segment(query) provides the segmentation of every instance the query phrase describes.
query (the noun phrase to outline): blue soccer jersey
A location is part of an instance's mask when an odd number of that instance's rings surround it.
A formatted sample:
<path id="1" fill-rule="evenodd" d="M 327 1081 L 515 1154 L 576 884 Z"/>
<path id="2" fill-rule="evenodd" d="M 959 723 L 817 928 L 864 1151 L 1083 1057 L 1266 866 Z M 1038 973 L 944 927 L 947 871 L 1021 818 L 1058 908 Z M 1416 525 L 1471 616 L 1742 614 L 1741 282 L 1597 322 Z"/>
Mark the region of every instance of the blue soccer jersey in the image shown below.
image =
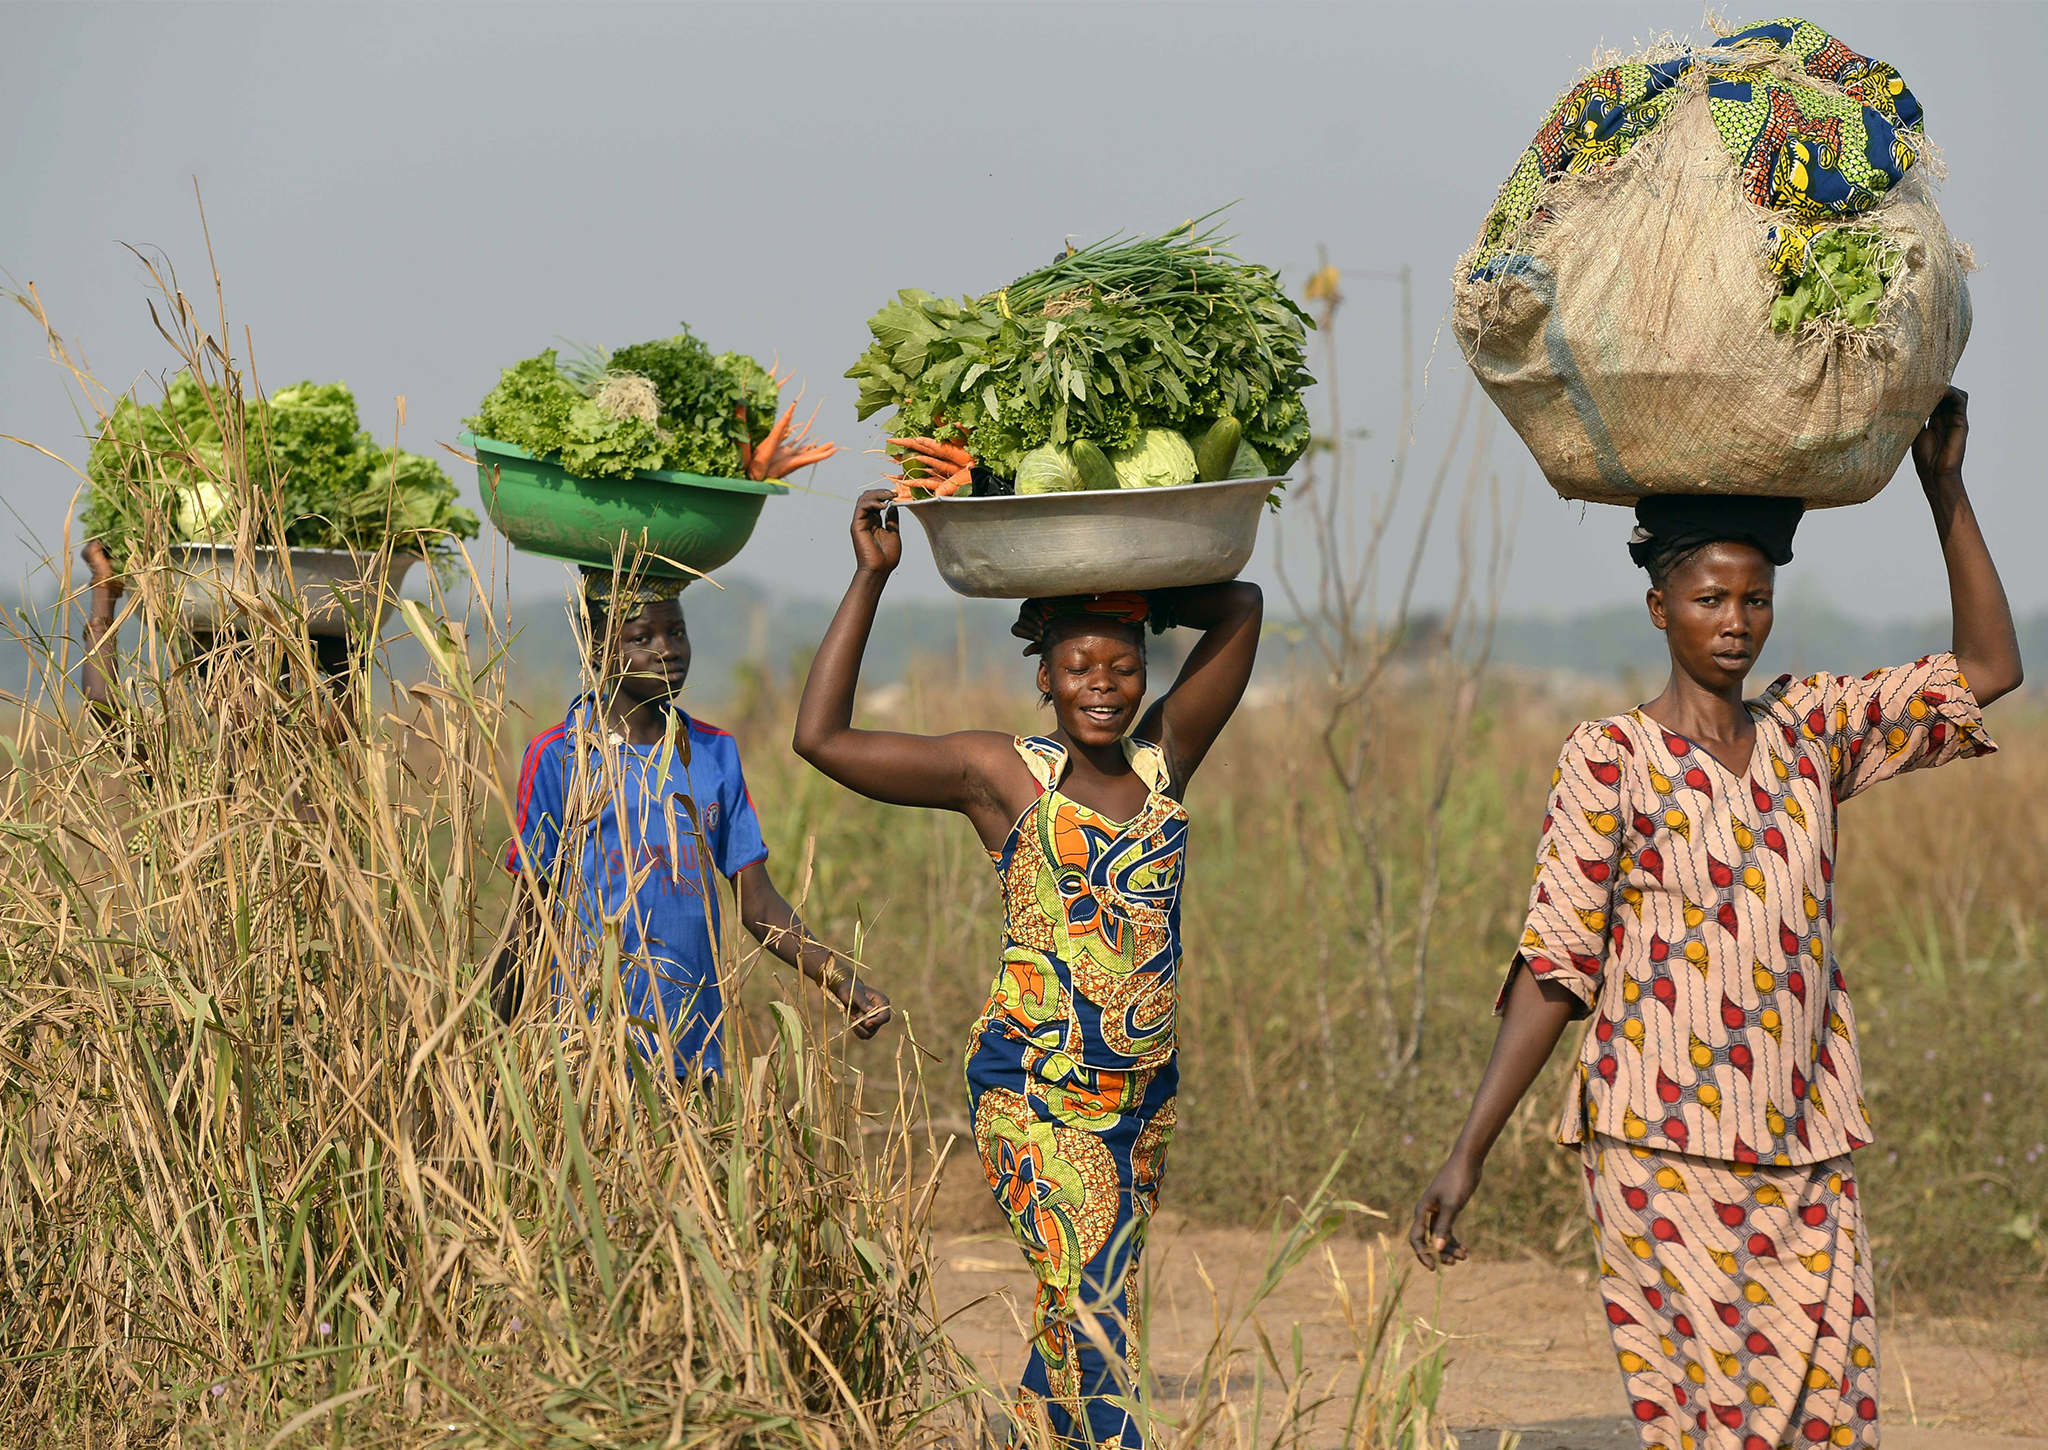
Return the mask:
<path id="1" fill-rule="evenodd" d="M 507 857 L 507 869 L 519 870 L 520 858 L 556 890 L 576 889 L 580 898 L 573 926 L 595 960 L 603 921 L 621 920 L 620 984 L 636 1042 L 647 1060 L 659 1061 L 664 1024 L 679 1077 L 722 1071 L 722 999 L 717 971 L 718 897 L 713 871 L 731 878 L 768 855 L 732 736 L 674 710 L 673 744 L 632 745 L 607 729 L 587 695 L 573 703 L 563 723 L 534 739 L 526 750 L 516 800 L 516 839 Z"/>

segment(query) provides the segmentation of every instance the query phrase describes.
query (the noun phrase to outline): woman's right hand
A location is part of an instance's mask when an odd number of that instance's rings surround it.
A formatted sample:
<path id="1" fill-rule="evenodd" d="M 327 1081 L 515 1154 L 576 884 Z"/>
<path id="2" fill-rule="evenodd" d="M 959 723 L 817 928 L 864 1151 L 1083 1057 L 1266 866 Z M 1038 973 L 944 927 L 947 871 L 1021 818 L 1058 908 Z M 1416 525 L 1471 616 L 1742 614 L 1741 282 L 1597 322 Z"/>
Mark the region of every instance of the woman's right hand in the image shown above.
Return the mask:
<path id="1" fill-rule="evenodd" d="M 1421 1264 L 1433 1272 L 1440 1262 L 1446 1266 L 1461 1262 L 1468 1256 L 1466 1246 L 1455 1236 L 1454 1223 L 1480 1182 L 1480 1166 L 1455 1153 L 1441 1167 L 1416 1205 L 1409 1241 Z"/>
<path id="2" fill-rule="evenodd" d="M 902 548 L 893 491 L 885 489 L 873 489 L 863 493 L 857 501 L 851 531 L 858 566 L 863 572 L 886 576 L 900 563 Z"/>

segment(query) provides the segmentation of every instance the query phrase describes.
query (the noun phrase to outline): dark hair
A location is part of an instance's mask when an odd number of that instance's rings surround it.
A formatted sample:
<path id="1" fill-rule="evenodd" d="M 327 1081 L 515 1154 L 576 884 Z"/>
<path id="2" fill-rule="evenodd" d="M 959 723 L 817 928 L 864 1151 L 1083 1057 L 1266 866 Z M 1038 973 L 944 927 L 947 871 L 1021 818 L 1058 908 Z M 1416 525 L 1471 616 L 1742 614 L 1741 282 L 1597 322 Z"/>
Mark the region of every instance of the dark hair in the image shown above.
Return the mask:
<path id="1" fill-rule="evenodd" d="M 1648 574 L 1651 587 L 1661 590 L 1665 588 L 1669 578 L 1717 543 L 1733 543 L 1758 548 L 1752 541 L 1745 539 L 1731 539 L 1682 544 L 1653 554 L 1641 565 Z M 1766 560 L 1774 570 L 1777 565 L 1766 556 Z"/>
<path id="2" fill-rule="evenodd" d="M 1050 668 L 1050 649 L 1060 635 L 1071 631 L 1064 627 L 1071 623 L 1087 625 L 1094 629 L 1106 624 L 1126 629 L 1135 636 L 1141 664 L 1148 664 L 1147 631 L 1143 625 L 1096 616 L 1074 614 L 1051 621 L 1043 633 L 1039 655 L 1040 666 Z M 1041 690 L 1039 703 L 1041 707 L 1051 704 L 1053 697 L 1049 690 Z"/>
<path id="3" fill-rule="evenodd" d="M 1721 542 L 1743 543 L 1758 549 L 1774 567 L 1792 561 L 1792 541 L 1805 507 L 1799 499 L 1737 495 L 1647 495 L 1636 503 L 1637 525 L 1627 544 L 1632 561 L 1649 573 L 1653 587 L 1661 589 L 1671 575 L 1710 544 Z"/>
<path id="4" fill-rule="evenodd" d="M 1642 566 L 1647 572 L 1652 588 L 1662 590 L 1671 576 L 1711 545 L 1702 543 L 1687 545 L 1653 554 Z"/>

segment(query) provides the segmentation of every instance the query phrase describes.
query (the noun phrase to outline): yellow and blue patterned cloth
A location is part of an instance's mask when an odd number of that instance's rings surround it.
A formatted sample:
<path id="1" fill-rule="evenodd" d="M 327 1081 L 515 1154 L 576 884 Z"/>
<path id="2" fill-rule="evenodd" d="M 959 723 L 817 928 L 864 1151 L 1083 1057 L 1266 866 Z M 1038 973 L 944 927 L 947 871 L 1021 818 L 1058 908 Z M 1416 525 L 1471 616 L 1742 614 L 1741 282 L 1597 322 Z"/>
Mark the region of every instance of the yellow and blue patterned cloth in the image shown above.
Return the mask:
<path id="1" fill-rule="evenodd" d="M 1736 168 L 1745 198 L 1761 209 L 1789 215 L 1771 236 L 1771 268 L 1780 278 L 1796 277 L 1805 269 L 1809 244 L 1822 227 L 1870 210 L 1913 166 L 1922 125 L 1921 106 L 1893 66 L 1860 55 L 1810 21 L 1786 17 L 1723 36 L 1707 49 L 1690 50 L 1659 62 L 1614 65 L 1587 76 L 1558 101 L 1500 193 L 1482 234 L 1473 277 L 1484 278 L 1515 270 L 1515 239 L 1531 220 L 1540 218 L 1543 189 L 1564 174 L 1590 172 L 1616 161 L 1659 125 L 1685 90 L 1680 84 L 1697 65 L 1707 69 L 1705 89 L 1712 118 Z M 1781 61 L 1833 89 L 1797 83 Z"/>
<path id="2" fill-rule="evenodd" d="M 1144 1430 L 1124 1405 L 1120 1377 L 1137 1380 L 1140 1306 L 1135 1290 L 1147 1223 L 1156 1205 L 1175 1119 L 1177 971 L 1188 815 L 1172 795 L 1163 751 L 1151 744 L 1125 740 L 1126 757 L 1150 789 L 1142 810 L 1128 822 L 1114 822 L 1059 791 L 1068 753 L 1050 738 L 1029 737 L 1016 746 L 1042 791 L 994 857 L 1006 898 L 1004 961 L 971 1039 L 966 1071 L 976 1142 L 988 1182 L 1039 1282 L 1020 1409 L 1062 1443 L 1106 1450 L 1141 1450 Z"/>

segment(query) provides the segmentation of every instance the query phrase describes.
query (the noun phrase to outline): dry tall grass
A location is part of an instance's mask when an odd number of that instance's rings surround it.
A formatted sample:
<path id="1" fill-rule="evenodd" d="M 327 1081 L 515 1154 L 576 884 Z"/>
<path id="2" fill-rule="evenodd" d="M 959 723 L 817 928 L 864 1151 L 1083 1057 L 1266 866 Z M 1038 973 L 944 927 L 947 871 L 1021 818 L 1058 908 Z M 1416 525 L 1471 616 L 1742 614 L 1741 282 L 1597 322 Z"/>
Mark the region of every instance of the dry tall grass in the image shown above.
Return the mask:
<path id="1" fill-rule="evenodd" d="M 1455 1133 L 1492 1041 L 1491 1001 L 1520 930 L 1536 824 L 1557 748 L 1575 722 L 1636 703 L 1619 685 L 1496 677 L 1479 698 L 1462 764 L 1444 800 L 1428 1034 L 1414 1063 L 1391 1069 L 1377 1002 L 1376 945 L 1346 905 L 1347 802 L 1327 782 L 1316 681 L 1273 641 L 1254 691 L 1195 782 L 1182 978 L 1182 1099 L 1165 1201 L 1200 1218 L 1240 1222 L 1319 1177 L 1335 1144 L 1359 1134 L 1332 1191 L 1386 1209 L 1410 1205 Z M 2001 754 L 1897 781 L 1843 808 L 1837 945 L 1858 1005 L 1877 1146 L 1860 1155 L 1885 1303 L 2001 1318 L 2035 1341 L 2048 1327 L 2048 1064 L 2038 1045 L 2048 1017 L 2048 725 L 2036 698 L 2013 698 L 1990 713 Z M 852 800 L 779 752 L 793 705 L 786 678 L 751 675 L 714 716 L 750 747 L 750 781 L 774 849 L 816 836 L 821 921 L 869 921 L 874 975 L 932 1039 L 955 1041 L 982 1002 L 999 948 L 997 905 L 985 858 L 959 823 Z M 1588 1243 L 1575 1161 L 1551 1142 L 1569 1054 L 1562 1050 L 1492 1156 L 1487 1180 L 1462 1225 L 1487 1252 L 1580 1258 Z M 939 662 L 873 702 L 874 719 L 909 729 L 1045 728 L 1020 671 L 978 676 Z M 1387 679 L 1379 812 L 1419 834 L 1438 785 L 1429 671 L 1398 666 Z M 1431 883 L 1420 850 L 1387 852 L 1395 920 Z"/>
<path id="2" fill-rule="evenodd" d="M 141 644 L 119 673 L 109 719 L 82 707 L 72 673 L 80 591 L 69 577 L 56 618 L 11 621 L 33 673 L 0 748 L 0 1442 L 9 1445 L 401 1445 L 883 1447 L 986 1444 L 1007 1431 L 1003 1390 L 977 1382 L 944 1338 L 932 1294 L 925 1221 L 946 1137 L 931 1130 L 919 1046 L 849 1058 L 840 1024 L 725 940 L 719 958 L 734 1012 L 726 1079 L 700 1091 L 637 1067 L 618 1000 L 618 929 L 581 934 L 557 911 L 523 965 L 529 982 L 561 972 L 564 995 L 538 992 L 508 1026 L 491 1010 L 489 966 L 521 880 L 500 871 L 519 741 L 508 709 L 503 614 L 441 594 L 398 615 L 432 664 L 394 700 L 375 687 L 376 612 L 356 612 L 350 670 L 329 683 L 306 631 L 307 598 L 228 587 L 240 633 L 200 639 L 183 626 L 160 535 L 141 545 L 123 609 Z M 1415 1450 L 1446 1443 L 1433 1408 L 1444 1346 L 1399 1320 L 1384 1280 L 1353 1292 L 1357 1353 L 1336 1380 L 1241 1374 L 1259 1298 L 1223 1317 L 1201 1372 L 1175 1393 L 1149 1396 L 1155 1445 L 1260 1450 L 1326 1439 Z M 230 418 L 247 383 L 225 319 L 206 325 L 165 274 L 166 336 Z M 227 428 L 216 481 L 236 505 L 241 553 L 282 540 L 261 441 Z M 1306 1255 L 1353 1212 L 1325 1180 L 1277 1210 L 1273 1272 Z M 833 801 L 783 855 L 835 875 Z M 957 876 L 928 898 L 932 913 L 970 911 L 968 884 L 933 821 L 931 857 Z M 836 921 L 840 942 L 882 944 L 903 924 Z M 458 599 L 493 601 L 493 581 L 470 571 Z M 107 395 L 75 368 L 84 399 L 104 415 Z M 949 1034 L 941 1094 L 956 1085 Z"/>

